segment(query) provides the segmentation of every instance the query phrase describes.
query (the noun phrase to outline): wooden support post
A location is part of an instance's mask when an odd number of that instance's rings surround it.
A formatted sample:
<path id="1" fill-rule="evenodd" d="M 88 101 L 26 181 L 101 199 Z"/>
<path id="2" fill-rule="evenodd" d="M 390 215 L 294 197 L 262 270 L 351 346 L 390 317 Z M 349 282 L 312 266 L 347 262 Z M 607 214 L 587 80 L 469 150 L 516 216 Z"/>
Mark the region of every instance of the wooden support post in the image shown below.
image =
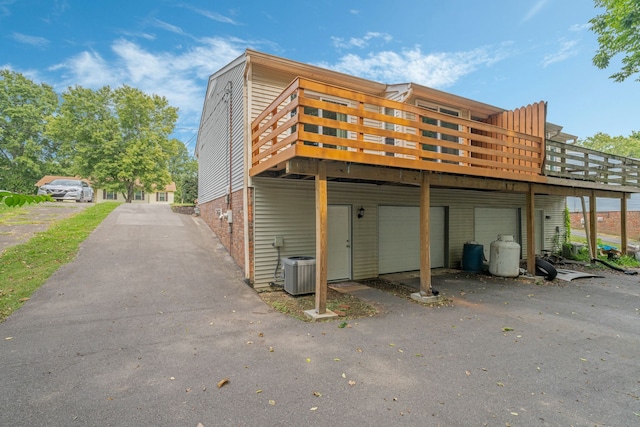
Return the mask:
<path id="1" fill-rule="evenodd" d="M 593 218 L 588 218 L 586 212 L 586 206 L 584 196 L 580 196 L 582 208 L 583 220 L 585 231 L 587 243 L 588 250 L 590 259 L 593 259 L 594 257 L 593 247 L 591 243 L 591 232 L 590 219 L 592 220 Z"/>
<path id="2" fill-rule="evenodd" d="M 627 248 L 628 244 L 627 235 L 627 200 L 624 194 L 620 201 L 621 223 L 621 251 L 623 255 L 627 255 Z"/>
<path id="3" fill-rule="evenodd" d="M 531 274 L 535 275 L 535 240 L 535 194 L 533 185 L 529 185 L 529 190 L 526 195 L 526 219 L 527 241 L 527 271 Z"/>
<path id="4" fill-rule="evenodd" d="M 431 279 L 430 246 L 430 173 L 424 171 L 422 175 L 420 199 L 420 293 L 424 296 L 432 296 Z"/>
<path id="5" fill-rule="evenodd" d="M 598 256 L 597 239 L 597 210 L 595 193 L 592 192 L 589 198 L 590 222 L 591 246 L 591 250 L 594 258 Z"/>
<path id="6" fill-rule="evenodd" d="M 315 310 L 317 314 L 325 314 L 326 310 L 327 290 L 327 228 L 328 220 L 327 183 L 326 166 L 326 162 L 319 162 L 318 167 L 318 173 L 315 177 L 315 194 L 316 216 L 316 281 L 315 304 Z"/>

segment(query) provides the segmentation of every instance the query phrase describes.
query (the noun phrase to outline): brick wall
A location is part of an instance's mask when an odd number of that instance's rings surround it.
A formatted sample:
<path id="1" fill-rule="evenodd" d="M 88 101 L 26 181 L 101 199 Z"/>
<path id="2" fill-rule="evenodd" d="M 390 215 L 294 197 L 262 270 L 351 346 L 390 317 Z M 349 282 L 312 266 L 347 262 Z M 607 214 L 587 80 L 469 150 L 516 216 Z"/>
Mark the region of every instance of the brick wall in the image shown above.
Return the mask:
<path id="1" fill-rule="evenodd" d="M 598 233 L 616 235 L 620 235 L 621 228 L 620 211 L 608 211 L 606 212 L 598 212 L 597 215 L 598 220 L 597 225 Z M 627 235 L 629 239 L 636 240 L 640 239 L 640 211 L 631 211 L 627 213 Z M 581 222 L 583 218 L 582 213 L 571 213 L 571 229 L 583 230 L 584 226 Z M 587 220 L 589 220 L 590 216 L 587 212 Z"/>
<path id="2" fill-rule="evenodd" d="M 225 196 L 199 205 L 200 209 L 200 215 L 206 223 L 216 235 L 227 250 L 238 266 L 244 270 L 245 265 L 244 258 L 245 254 L 244 245 L 244 218 L 245 214 L 243 204 L 243 198 L 244 194 L 243 190 L 235 191 L 231 196 L 231 207 L 227 202 L 227 197 Z M 232 222 L 230 225 L 226 219 L 220 219 L 219 215 L 216 215 L 216 209 L 221 209 L 223 213 L 230 209 L 232 210 Z M 251 198 L 250 201 L 249 223 L 252 224 L 252 207 Z M 250 224 L 250 238 L 252 235 L 251 230 L 252 226 Z M 252 248 L 252 241 L 250 241 L 250 251 Z M 253 277 L 253 272 L 249 272 L 251 277 Z"/>

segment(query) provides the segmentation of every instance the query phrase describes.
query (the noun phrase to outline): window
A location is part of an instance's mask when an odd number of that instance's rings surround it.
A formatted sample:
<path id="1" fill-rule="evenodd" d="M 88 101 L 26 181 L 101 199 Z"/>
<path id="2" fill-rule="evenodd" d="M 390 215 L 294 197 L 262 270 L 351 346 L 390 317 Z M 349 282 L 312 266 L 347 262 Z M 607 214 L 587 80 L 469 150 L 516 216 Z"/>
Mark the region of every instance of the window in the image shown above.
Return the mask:
<path id="1" fill-rule="evenodd" d="M 106 200 L 117 200 L 117 192 L 103 190 L 103 199 Z"/>
<path id="2" fill-rule="evenodd" d="M 145 200 L 145 196 L 144 191 L 138 190 L 134 192 L 134 200 L 139 201 L 143 201 Z"/>
<path id="3" fill-rule="evenodd" d="M 422 136 L 428 137 L 445 141 L 460 143 L 459 137 L 446 133 L 448 128 L 457 132 L 460 128 L 457 124 L 440 119 L 436 119 L 431 117 L 420 116 L 421 122 L 427 124 L 439 127 L 439 131 L 431 130 L 422 130 Z M 430 110 L 446 114 L 455 117 L 460 117 L 460 112 L 458 111 L 433 105 L 418 102 L 417 106 Z M 422 144 L 422 149 L 435 152 L 449 154 L 459 155 L 459 150 L 454 149 L 431 144 Z M 458 164 L 458 162 L 438 159 L 424 159 L 443 163 Z"/>
<path id="4" fill-rule="evenodd" d="M 346 114 L 324 109 L 320 109 L 312 107 L 308 107 L 304 106 L 304 114 L 312 116 L 344 122 L 348 122 L 348 117 Z M 348 133 L 346 130 L 323 126 L 304 124 L 304 130 L 308 132 L 331 136 L 339 138 L 348 138 Z M 348 106 L 346 103 L 327 99 L 322 99 L 323 101 L 335 104 L 337 105 Z M 346 147 L 329 144 L 323 144 L 323 148 L 331 148 L 346 149 Z M 318 144 L 314 142 L 305 142 L 305 145 L 311 145 L 318 146 Z"/>
<path id="5" fill-rule="evenodd" d="M 163 202 L 169 201 L 168 200 L 168 193 L 166 192 L 157 192 L 156 195 L 156 201 Z"/>

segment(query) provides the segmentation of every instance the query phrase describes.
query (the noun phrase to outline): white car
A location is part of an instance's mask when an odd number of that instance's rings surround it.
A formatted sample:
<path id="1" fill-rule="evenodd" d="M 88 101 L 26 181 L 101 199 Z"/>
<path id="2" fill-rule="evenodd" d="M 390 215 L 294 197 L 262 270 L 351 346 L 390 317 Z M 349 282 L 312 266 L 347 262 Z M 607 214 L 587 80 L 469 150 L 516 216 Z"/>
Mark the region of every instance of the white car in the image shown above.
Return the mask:
<path id="1" fill-rule="evenodd" d="M 71 179 L 56 179 L 40 187 L 38 191 L 38 195 L 48 195 L 57 201 L 70 200 L 74 200 L 77 202 L 93 202 L 94 198 L 94 191 L 89 185 L 89 184 L 81 180 Z"/>

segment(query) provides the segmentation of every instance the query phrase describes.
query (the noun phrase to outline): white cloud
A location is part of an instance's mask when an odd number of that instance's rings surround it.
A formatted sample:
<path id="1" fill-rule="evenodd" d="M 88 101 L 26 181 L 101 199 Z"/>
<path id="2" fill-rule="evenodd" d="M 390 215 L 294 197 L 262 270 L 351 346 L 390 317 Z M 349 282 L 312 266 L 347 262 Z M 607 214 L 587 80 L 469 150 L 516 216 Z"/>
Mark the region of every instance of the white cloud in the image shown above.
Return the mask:
<path id="1" fill-rule="evenodd" d="M 544 68 L 552 64 L 560 62 L 565 60 L 578 54 L 576 47 L 578 42 L 574 40 L 561 40 L 560 44 L 560 48 L 557 52 L 547 55 L 543 58 L 542 65 Z"/>
<path id="2" fill-rule="evenodd" d="M 62 82 L 58 85 L 57 89 L 63 89 L 69 86 L 78 85 L 93 88 L 98 88 L 107 85 L 117 86 L 120 82 L 122 73 L 117 69 L 112 68 L 111 64 L 105 60 L 96 52 L 90 52 L 84 51 L 63 63 L 55 65 L 49 68 L 49 71 L 62 71 Z"/>
<path id="3" fill-rule="evenodd" d="M 585 23 L 581 24 L 576 24 L 572 25 L 569 29 L 569 31 L 576 32 L 580 32 L 585 30 L 589 30 L 591 28 L 591 24 L 589 23 Z"/>
<path id="4" fill-rule="evenodd" d="M 463 76 L 472 72 L 482 65 L 488 66 L 505 58 L 507 54 L 502 49 L 479 48 L 464 52 L 448 53 L 423 53 L 419 47 L 399 52 L 385 51 L 369 54 L 366 58 L 353 54 L 345 55 L 336 64 L 319 64 L 322 66 L 346 73 L 387 83 L 413 82 L 432 87 L 443 88 L 453 85 Z"/>
<path id="5" fill-rule="evenodd" d="M 14 40 L 24 44 L 27 44 L 32 46 L 41 48 L 47 46 L 50 42 L 48 39 L 41 37 L 27 35 L 20 33 L 14 32 L 11 36 Z"/>
<path id="6" fill-rule="evenodd" d="M 11 15 L 11 12 L 8 6 L 9 6 L 15 3 L 15 0 L 0 0 L 0 17 L 9 16 Z"/>
<path id="7" fill-rule="evenodd" d="M 528 11 L 521 21 L 523 23 L 528 21 L 531 19 L 540 12 L 545 5 L 548 1 L 549 0 L 538 0 Z"/>
<path id="8" fill-rule="evenodd" d="M 184 6 L 203 16 L 210 19 L 218 22 L 230 24 L 235 25 L 239 25 L 236 21 L 226 16 L 213 12 L 188 6 Z"/>
<path id="9" fill-rule="evenodd" d="M 158 19 L 152 19 L 152 24 L 157 27 L 165 30 L 171 32 L 181 35 L 185 35 L 185 32 L 179 27 L 160 20 Z"/>
<path id="10" fill-rule="evenodd" d="M 332 37 L 333 45 L 338 48 L 343 49 L 347 49 L 355 47 L 358 48 L 363 48 L 368 46 L 370 40 L 379 38 L 380 39 L 387 43 L 392 40 L 392 36 L 386 33 L 372 32 L 367 32 L 364 37 L 358 38 L 353 37 L 346 41 L 342 38 Z"/>

